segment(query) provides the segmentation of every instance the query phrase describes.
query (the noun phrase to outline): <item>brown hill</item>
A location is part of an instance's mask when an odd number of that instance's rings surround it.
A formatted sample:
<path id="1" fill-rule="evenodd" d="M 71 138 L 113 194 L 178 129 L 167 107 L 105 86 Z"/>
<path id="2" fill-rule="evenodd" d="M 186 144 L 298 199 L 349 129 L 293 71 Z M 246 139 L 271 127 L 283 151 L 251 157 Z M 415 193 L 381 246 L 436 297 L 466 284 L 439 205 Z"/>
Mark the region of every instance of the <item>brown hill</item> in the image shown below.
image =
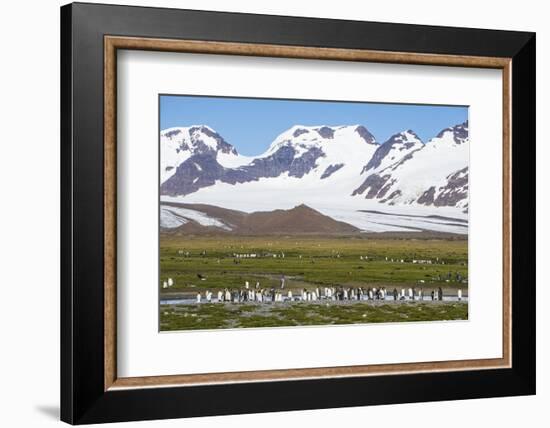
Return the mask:
<path id="1" fill-rule="evenodd" d="M 357 228 L 349 224 L 335 220 L 303 204 L 288 210 L 281 209 L 272 211 L 247 213 L 204 204 L 179 204 L 171 203 L 167 205 L 184 208 L 201 212 L 222 222 L 229 227 L 230 231 L 210 226 L 202 226 L 191 219 L 186 224 L 174 229 L 161 229 L 166 233 L 202 234 L 221 233 L 248 235 L 281 234 L 318 234 L 322 235 L 351 234 L 359 232 Z"/>
<path id="2" fill-rule="evenodd" d="M 247 233 L 259 234 L 264 233 L 271 234 L 269 233 L 298 234 L 302 233 L 313 234 L 326 234 L 349 233 L 357 232 L 359 230 L 350 224 L 337 221 L 305 205 L 301 205 L 288 210 L 277 210 L 269 212 L 255 212 L 246 216 L 241 227 Z"/>

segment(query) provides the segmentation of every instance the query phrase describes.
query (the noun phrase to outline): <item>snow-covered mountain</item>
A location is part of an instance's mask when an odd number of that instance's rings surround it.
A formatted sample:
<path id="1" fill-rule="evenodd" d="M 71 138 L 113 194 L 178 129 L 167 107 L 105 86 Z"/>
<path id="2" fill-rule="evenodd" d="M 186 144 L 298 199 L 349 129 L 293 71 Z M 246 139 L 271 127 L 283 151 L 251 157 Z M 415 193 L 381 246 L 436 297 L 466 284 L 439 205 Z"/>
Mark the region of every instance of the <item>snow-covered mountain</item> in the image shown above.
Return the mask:
<path id="1" fill-rule="evenodd" d="M 362 170 L 362 174 L 366 173 L 370 173 L 381 170 L 401 159 L 410 153 L 417 150 L 421 149 L 424 145 L 418 136 L 411 130 L 407 130 L 393 135 L 384 143 L 379 146 L 372 157 Z"/>
<path id="2" fill-rule="evenodd" d="M 468 193 L 468 157 L 469 151 L 468 122 L 450 128 L 446 128 L 425 144 L 420 144 L 416 146 L 411 142 L 408 150 L 404 150 L 405 154 L 392 162 L 387 162 L 384 156 L 376 169 L 372 159 L 365 167 L 366 177 L 361 185 L 352 192 L 354 196 L 369 199 L 375 199 L 391 205 L 416 203 L 421 205 L 450 206 L 466 209 Z M 392 142 L 392 147 L 401 146 L 402 142 Z M 395 136 L 379 148 L 380 152 Z"/>
<path id="3" fill-rule="evenodd" d="M 370 132 L 361 125 L 336 127 L 322 126 L 312 127 L 294 126 L 277 137 L 264 154 L 254 158 L 238 155 L 237 150 L 210 128 L 205 126 L 196 126 L 188 128 L 174 128 L 161 132 L 161 191 L 163 195 L 182 196 L 195 192 L 202 188 L 212 186 L 218 183 L 236 184 L 283 176 L 302 178 L 325 180 L 334 175 L 340 180 L 357 179 L 365 159 L 371 158 L 378 145 Z"/>
<path id="4" fill-rule="evenodd" d="M 208 126 L 200 125 L 188 127 L 177 127 L 171 128 L 161 131 L 160 136 L 160 146 L 161 150 L 160 161 L 161 166 L 160 171 L 160 179 L 162 184 L 175 174 L 177 167 L 190 158 L 196 155 L 208 155 L 212 156 L 222 165 L 229 168 L 236 167 L 242 164 L 250 161 L 250 159 L 239 155 L 234 147 L 223 139 L 221 136 Z"/>
<path id="5" fill-rule="evenodd" d="M 288 209 L 304 204 L 339 221 L 346 221 L 362 230 L 415 230 L 400 225 L 422 217 L 426 219 L 420 229 L 446 230 L 444 223 L 432 219 L 437 217 L 467 220 L 468 200 L 469 149 L 468 122 L 441 130 L 439 134 L 424 144 L 412 129 L 397 133 L 380 145 L 364 125 L 335 126 L 294 126 L 278 136 L 263 154 L 253 157 L 241 156 L 235 148 L 214 130 L 204 125 L 163 130 L 160 135 L 161 179 L 161 200 L 166 203 L 206 204 L 248 212 Z M 463 223 L 448 226 L 454 231 L 465 231 Z M 392 226 L 390 222 L 399 218 L 400 224 Z M 394 216 L 381 216 L 378 211 Z"/>

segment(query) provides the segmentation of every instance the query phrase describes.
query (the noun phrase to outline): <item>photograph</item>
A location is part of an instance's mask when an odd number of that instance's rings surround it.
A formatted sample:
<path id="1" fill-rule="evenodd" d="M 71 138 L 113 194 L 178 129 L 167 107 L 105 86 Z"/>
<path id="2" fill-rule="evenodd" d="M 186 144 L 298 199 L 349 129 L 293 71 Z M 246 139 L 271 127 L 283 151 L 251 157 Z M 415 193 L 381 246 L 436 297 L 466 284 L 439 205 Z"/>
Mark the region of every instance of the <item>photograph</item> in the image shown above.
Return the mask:
<path id="1" fill-rule="evenodd" d="M 242 426 L 245 419 L 253 426 L 312 425 L 387 424 L 389 407 L 396 425 L 431 426 L 452 414 L 457 426 L 472 425 L 482 414 L 501 415 L 493 422 L 516 427 L 527 415 L 541 416 L 539 334 L 541 296 L 536 267 L 540 237 L 536 219 L 544 219 L 536 202 L 537 163 L 537 125 L 537 58 L 544 14 L 513 5 L 498 12 L 469 1 L 451 12 L 423 4 L 360 6 L 316 5 L 315 13 L 292 2 L 252 9 L 245 5 L 197 5 L 70 3 L 48 15 L 42 7 L 16 21 L 41 29 L 6 47 L 19 52 L 8 87 L 14 94 L 8 151 L 30 147 L 21 130 L 40 130 L 33 154 L 8 156 L 9 192 L 22 194 L 28 201 L 6 210 L 8 234 L 13 232 L 14 273 L 5 324 L 22 352 L 6 353 L 19 362 L 54 343 L 51 358 L 32 365 L 5 363 L 26 407 L 15 406 L 9 421 L 35 427 L 45 418 L 77 425 L 119 422 L 181 424 L 178 418 Z M 39 280 L 31 302 L 31 317 L 21 316 L 21 286 L 31 261 L 42 279 L 49 268 L 60 288 L 55 294 Z M 32 229 L 53 235 L 31 251 L 16 225 L 36 225 L 37 207 L 51 207 L 58 226 Z M 26 387 L 21 376 L 48 380 L 48 387 Z M 29 101 L 49 105 L 55 102 L 30 118 Z M 34 63 L 50 64 L 37 81 Z M 48 33 L 52 36 L 52 49 L 41 49 Z M 29 86 L 37 96 L 25 97 L 20 88 Z M 26 340 L 27 333 L 37 330 L 40 340 Z M 60 151 L 45 144 L 59 137 Z M 57 263 L 49 258 L 59 246 Z M 44 21 L 57 31 L 42 29 Z"/>
<path id="2" fill-rule="evenodd" d="M 178 94 L 158 94 L 159 140 L 159 331 L 203 330 L 468 320 L 469 112 L 468 105 L 437 105 L 363 101 L 256 98 Z"/>

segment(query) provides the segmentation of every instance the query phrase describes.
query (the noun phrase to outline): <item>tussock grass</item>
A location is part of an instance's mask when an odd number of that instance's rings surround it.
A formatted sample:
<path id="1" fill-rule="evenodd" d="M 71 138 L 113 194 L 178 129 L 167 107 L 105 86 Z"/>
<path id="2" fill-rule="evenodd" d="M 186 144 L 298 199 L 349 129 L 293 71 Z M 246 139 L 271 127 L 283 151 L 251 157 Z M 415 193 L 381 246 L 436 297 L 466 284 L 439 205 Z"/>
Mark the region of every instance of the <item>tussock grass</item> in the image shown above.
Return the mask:
<path id="1" fill-rule="evenodd" d="M 222 304 L 200 305 L 175 305 L 163 306 L 161 310 L 161 330 L 166 331 L 198 329 L 214 329 L 325 325 L 380 323 L 395 322 L 409 322 L 445 320 L 468 320 L 468 304 L 460 302 L 399 303 L 379 304 L 375 302 L 348 302 L 343 303 L 313 303 L 283 304 Z"/>

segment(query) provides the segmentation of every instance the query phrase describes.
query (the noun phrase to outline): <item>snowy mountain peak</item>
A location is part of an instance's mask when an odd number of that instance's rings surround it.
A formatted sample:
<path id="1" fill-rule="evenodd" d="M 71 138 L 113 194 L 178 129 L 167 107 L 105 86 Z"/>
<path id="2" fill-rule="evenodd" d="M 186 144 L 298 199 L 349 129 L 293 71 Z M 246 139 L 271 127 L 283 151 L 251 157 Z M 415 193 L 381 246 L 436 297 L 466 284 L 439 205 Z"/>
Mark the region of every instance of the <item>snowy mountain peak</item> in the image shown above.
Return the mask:
<path id="1" fill-rule="evenodd" d="M 423 148 L 423 143 L 414 131 L 410 130 L 406 130 L 393 135 L 385 142 L 377 148 L 373 156 L 363 169 L 362 173 L 368 172 L 368 171 L 381 170 L 414 151 Z"/>
<path id="2" fill-rule="evenodd" d="M 459 145 L 464 143 L 469 140 L 469 134 L 468 121 L 465 121 L 464 123 L 456 125 L 455 126 L 443 129 L 433 140 L 440 140 Z"/>
<path id="3" fill-rule="evenodd" d="M 323 138 L 332 138 L 334 133 L 334 128 L 324 125 L 316 126 L 294 125 L 276 137 L 271 146 L 274 146 L 278 144 L 295 141 L 317 141 Z"/>
<path id="4" fill-rule="evenodd" d="M 237 155 L 237 150 L 222 137 L 210 127 L 203 125 L 199 126 L 194 126 L 189 128 L 189 133 L 192 141 L 195 145 L 199 144 L 205 144 L 209 148 L 217 152 L 228 153 L 232 153 Z"/>
<path id="5" fill-rule="evenodd" d="M 388 141 L 392 141 L 396 143 L 401 143 L 408 144 L 413 143 L 422 142 L 421 140 L 415 132 L 409 129 L 393 135 Z"/>
<path id="6" fill-rule="evenodd" d="M 206 125 L 195 125 L 188 127 L 174 127 L 163 130 L 160 133 L 161 165 L 161 182 L 164 182 L 174 174 L 178 166 L 194 155 L 208 155 L 217 158 L 220 163 L 225 166 L 236 166 L 247 162 L 248 158 L 239 155 L 236 149 L 219 134 L 210 127 Z"/>
<path id="7" fill-rule="evenodd" d="M 431 206 L 450 206 L 462 209 L 467 208 L 468 188 L 468 126 L 466 122 L 443 130 L 426 144 L 422 144 L 419 139 L 412 138 L 408 143 L 403 143 L 405 137 L 410 138 L 413 133 L 409 131 L 393 136 L 379 148 L 363 172 L 368 171 L 362 184 L 352 192 L 353 197 L 360 195 L 367 199 L 376 199 L 381 203 L 390 205 L 414 203 Z M 404 150 L 390 162 L 387 157 L 395 151 L 396 147 L 404 147 L 408 145 L 408 150 Z"/>
<path id="8" fill-rule="evenodd" d="M 295 125 L 290 128 L 279 135 L 273 142 L 263 156 L 271 155 L 281 148 L 287 146 L 291 146 L 300 154 L 311 148 L 321 148 L 333 143 L 340 145 L 373 144 L 377 144 L 375 138 L 364 126 L 360 125 L 331 126 L 325 125 L 309 126 L 299 125 Z"/>
<path id="9" fill-rule="evenodd" d="M 171 128 L 161 131 L 161 144 L 172 146 L 175 150 L 183 151 L 188 150 L 194 153 L 204 153 L 210 151 L 214 152 L 231 153 L 237 155 L 236 149 L 211 128 L 205 125 L 196 125 L 189 127 L 177 127 Z"/>

